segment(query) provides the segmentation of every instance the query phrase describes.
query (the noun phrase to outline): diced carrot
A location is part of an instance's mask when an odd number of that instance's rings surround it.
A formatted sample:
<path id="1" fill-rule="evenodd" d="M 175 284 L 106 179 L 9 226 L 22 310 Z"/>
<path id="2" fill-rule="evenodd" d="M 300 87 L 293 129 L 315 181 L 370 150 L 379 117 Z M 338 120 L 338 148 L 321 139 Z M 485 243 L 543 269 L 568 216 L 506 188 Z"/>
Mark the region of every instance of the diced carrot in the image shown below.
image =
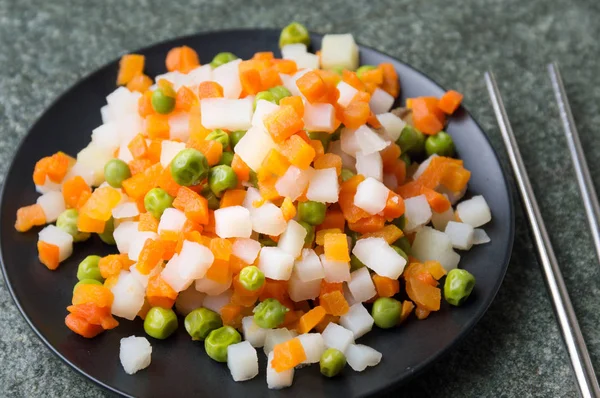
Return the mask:
<path id="1" fill-rule="evenodd" d="M 321 306 L 317 306 L 312 309 L 304 314 L 304 315 L 300 317 L 299 322 L 299 328 L 298 333 L 302 334 L 310 332 L 318 324 L 323 320 L 326 315 L 325 309 Z"/>
<path id="2" fill-rule="evenodd" d="M 291 310 L 287 312 L 286 311 L 284 320 L 280 326 L 286 328 L 290 330 L 296 330 L 296 332 L 299 325 L 299 320 L 304 313 L 305 312 L 298 310 L 291 311 L 293 310 Z"/>
<path id="3" fill-rule="evenodd" d="M 200 83 L 198 87 L 198 99 L 215 98 L 221 98 L 224 96 L 222 87 L 219 83 L 212 81 L 206 81 Z"/>
<path id="4" fill-rule="evenodd" d="M 391 220 L 399 217 L 403 215 L 405 211 L 405 206 L 403 198 L 398 194 L 392 191 L 390 191 L 387 198 L 386 205 L 383 211 L 383 215 L 387 220 Z"/>
<path id="5" fill-rule="evenodd" d="M 415 307 L 413 303 L 409 300 L 405 300 L 402 304 L 401 316 L 399 322 L 399 324 L 403 323 L 408 317 Z"/>
<path id="6" fill-rule="evenodd" d="M 283 176 L 289 167 L 290 163 L 279 151 L 275 149 L 271 149 L 267 155 L 264 159 L 259 170 L 258 177 L 259 181 L 264 177 L 272 175 L 275 175 L 279 177 Z"/>
<path id="7" fill-rule="evenodd" d="M 280 145 L 280 151 L 288 160 L 293 165 L 301 169 L 306 169 L 309 167 L 316 155 L 315 150 L 302 139 L 298 135 L 293 135 L 282 143 Z"/>
<path id="8" fill-rule="evenodd" d="M 272 298 L 277 299 L 280 303 L 289 308 L 293 308 L 293 303 L 290 299 L 288 293 L 288 281 L 283 281 L 273 280 L 266 277 L 264 286 L 259 298 L 260 301 L 264 301 L 268 298 Z"/>
<path id="9" fill-rule="evenodd" d="M 204 225 L 208 224 L 208 203 L 207 199 L 197 193 L 186 187 L 180 187 L 173 203 L 174 207 L 184 212 L 187 218 L 196 223 Z"/>
<path id="10" fill-rule="evenodd" d="M 411 100 L 413 121 L 416 128 L 425 134 L 432 135 L 437 133 L 443 129 L 444 125 L 444 114 L 438 107 L 438 100 L 434 97 L 418 97 Z"/>
<path id="11" fill-rule="evenodd" d="M 385 217 L 378 215 L 374 215 L 369 217 L 361 219 L 353 223 L 349 222 L 348 225 L 349 229 L 353 231 L 358 232 L 362 234 L 377 231 L 383 228 L 385 224 Z"/>
<path id="12" fill-rule="evenodd" d="M 145 131 L 149 138 L 153 139 L 156 138 L 169 139 L 170 128 L 167 115 L 157 114 L 150 114 L 145 117 Z"/>
<path id="13" fill-rule="evenodd" d="M 347 262 L 350 261 L 349 250 L 347 238 L 346 234 L 342 233 L 330 233 L 325 235 L 324 240 L 324 250 L 325 256 L 328 260 L 333 261 Z"/>
<path id="14" fill-rule="evenodd" d="M 342 230 L 335 228 L 331 229 L 321 229 L 316 233 L 315 242 L 318 246 L 324 246 L 325 242 L 325 236 L 329 234 L 338 234 L 342 233 Z"/>
<path id="15" fill-rule="evenodd" d="M 325 220 L 321 224 L 317 226 L 317 230 L 336 229 L 341 230 L 339 231 L 344 231 L 345 227 L 345 223 L 346 221 L 343 214 L 340 210 L 336 210 L 328 209 L 326 213 Z"/>
<path id="16" fill-rule="evenodd" d="M 126 85 L 135 77 L 143 74 L 145 59 L 144 55 L 132 54 L 127 54 L 122 56 L 119 63 L 119 69 L 117 79 L 117 85 Z"/>
<path id="17" fill-rule="evenodd" d="M 100 259 L 98 266 L 101 274 L 103 278 L 107 279 L 110 277 L 119 275 L 120 271 L 125 270 L 129 270 L 129 268 L 134 262 L 129 259 L 127 254 L 116 254 L 106 256 Z"/>
<path id="18" fill-rule="evenodd" d="M 37 243 L 38 255 L 40 262 L 45 265 L 48 269 L 53 270 L 57 269 L 59 264 L 59 247 L 53 244 L 48 243 L 43 241 L 38 241 Z"/>
<path id="19" fill-rule="evenodd" d="M 360 80 L 365 83 L 371 83 L 377 86 L 379 86 L 384 83 L 383 82 L 383 70 L 380 68 L 376 68 L 374 69 L 362 72 L 361 77 L 360 75 Z"/>
<path id="20" fill-rule="evenodd" d="M 72 303 L 74 305 L 89 303 L 93 303 L 100 307 L 109 307 L 112 305 L 114 298 L 113 293 L 105 286 L 89 284 L 81 284 L 76 286 L 73 294 Z"/>
<path id="21" fill-rule="evenodd" d="M 122 187 L 127 195 L 135 200 L 143 198 L 147 192 L 154 188 L 158 179 L 163 171 L 162 164 L 158 163 L 146 169 L 143 173 L 137 174 L 128 179 L 124 180 L 122 183 Z"/>
<path id="22" fill-rule="evenodd" d="M 459 192 L 466 188 L 468 181 L 470 180 L 471 172 L 463 167 L 453 164 L 447 167 L 444 173 L 440 180 L 441 184 L 450 190 L 454 192 Z"/>
<path id="23" fill-rule="evenodd" d="M 157 186 L 163 189 L 170 195 L 174 197 L 177 196 L 178 191 L 182 187 L 176 183 L 171 174 L 170 167 L 166 167 L 161 173 L 156 182 Z"/>
<path id="24" fill-rule="evenodd" d="M 304 124 L 301 116 L 298 115 L 292 106 L 281 106 L 279 109 L 264 118 L 264 124 L 274 141 L 278 143 L 282 142 L 303 128 Z"/>
<path id="25" fill-rule="evenodd" d="M 84 303 L 86 304 L 72 305 L 67 307 L 67 310 L 72 314 L 84 319 L 89 323 L 93 325 L 99 325 L 105 330 L 114 329 L 119 323 L 113 317 L 109 307 L 100 307 L 93 303 Z"/>
<path id="26" fill-rule="evenodd" d="M 168 309 L 172 307 L 177 297 L 178 293 L 169 286 L 164 280 L 159 273 L 150 276 L 146 290 L 146 296 L 149 303 L 152 307 L 160 307 Z"/>
<path id="27" fill-rule="evenodd" d="M 195 141 L 189 140 L 186 146 L 196 149 L 204 154 L 207 159 L 209 165 L 212 166 L 216 165 L 220 160 L 222 155 L 223 149 L 221 143 L 215 140 L 209 140 Z"/>
<path id="28" fill-rule="evenodd" d="M 205 276 L 209 279 L 221 284 L 228 283 L 231 279 L 232 274 L 229 265 L 228 260 L 225 260 L 216 258 L 213 263 L 208 270 Z"/>
<path id="29" fill-rule="evenodd" d="M 34 226 L 40 226 L 46 224 L 46 217 L 42 207 L 38 204 L 33 204 L 33 205 L 21 207 L 17 211 L 15 226 L 15 229 L 20 232 L 26 232 Z"/>
<path id="30" fill-rule="evenodd" d="M 245 163 L 238 154 L 234 154 L 231 166 L 237 177 L 239 182 L 248 181 L 250 177 L 250 173 L 251 169 Z"/>
<path id="31" fill-rule="evenodd" d="M 328 314 L 326 314 L 322 321 L 317 324 L 314 329 L 318 332 L 321 333 L 323 332 L 325 328 L 330 324 L 328 323 L 339 323 L 339 317 Z"/>
<path id="32" fill-rule="evenodd" d="M 441 97 L 438 103 L 438 108 L 442 110 L 445 113 L 449 115 L 455 112 L 460 105 L 464 96 L 458 92 L 453 90 L 449 90 Z"/>
<path id="33" fill-rule="evenodd" d="M 151 87 L 153 83 L 152 79 L 146 75 L 142 73 L 135 76 L 126 84 L 127 89 L 131 91 L 135 91 L 143 93 Z"/>
<path id="34" fill-rule="evenodd" d="M 319 296 L 319 305 L 329 314 L 336 316 L 341 316 L 348 312 L 349 306 L 341 291 L 335 291 L 326 293 Z"/>
<path id="35" fill-rule="evenodd" d="M 299 96 L 288 96 L 290 97 L 285 97 L 281 99 L 279 105 L 282 106 L 289 106 L 293 107 L 299 117 L 303 117 L 304 113 L 304 102 L 303 102 L 301 97 Z"/>
<path id="36" fill-rule="evenodd" d="M 196 96 L 192 90 L 185 86 L 181 86 L 177 91 L 175 99 L 176 99 L 175 106 L 175 110 L 183 111 L 188 112 L 191 108 L 193 106 L 197 104 L 198 100 Z"/>
<path id="37" fill-rule="evenodd" d="M 148 148 L 147 159 L 150 160 L 151 164 L 158 163 L 160 160 L 160 158 L 162 150 L 162 140 L 160 139 L 154 139 L 150 141 L 150 144 L 148 144 Z"/>
<path id="38" fill-rule="evenodd" d="M 399 282 L 397 279 L 393 279 L 385 277 L 375 274 L 372 278 L 375 285 L 376 290 L 379 297 L 392 297 L 399 292 Z"/>
<path id="39" fill-rule="evenodd" d="M 267 90 L 270 88 L 281 85 L 282 83 L 279 73 L 276 68 L 272 67 L 267 68 L 259 71 L 262 90 Z"/>
<path id="40" fill-rule="evenodd" d="M 128 148 L 134 158 L 134 159 L 138 159 L 143 158 L 148 154 L 148 148 L 145 137 L 141 134 L 138 134 L 132 139 L 128 145 Z"/>
<path id="41" fill-rule="evenodd" d="M 309 140 L 309 144 L 315 151 L 315 155 L 316 157 L 323 156 L 325 153 L 325 148 L 323 147 L 323 143 L 319 140 Z"/>
<path id="42" fill-rule="evenodd" d="M 314 169 L 324 169 L 331 168 L 335 167 L 338 177 L 341 173 L 342 165 L 342 160 L 340 156 L 332 153 L 326 153 L 325 155 L 319 156 L 314 159 Z"/>
<path id="43" fill-rule="evenodd" d="M 152 91 L 146 90 L 138 100 L 138 113 L 142 118 L 146 118 L 148 116 L 156 113 L 152 105 L 152 100 L 151 102 L 152 95 Z"/>
<path id="44" fill-rule="evenodd" d="M 246 191 L 242 189 L 236 189 L 230 190 L 225 191 L 220 201 L 220 208 L 230 207 L 235 206 L 240 206 L 242 205 L 246 195 Z"/>
<path id="45" fill-rule="evenodd" d="M 57 183 L 61 182 L 65 175 L 66 175 L 71 164 L 71 158 L 62 152 L 57 152 L 51 156 L 40 159 L 35 166 L 33 176 L 34 183 L 37 185 L 44 185 L 46 178 L 50 179 L 53 182 Z"/>
<path id="46" fill-rule="evenodd" d="M 166 67 L 168 71 L 178 71 L 183 73 L 187 73 L 193 69 L 200 65 L 198 56 L 196 52 L 189 47 L 185 46 L 177 47 L 171 49 L 168 53 L 165 61 Z"/>
<path id="47" fill-rule="evenodd" d="M 416 311 L 415 309 L 415 314 L 419 320 L 423 320 L 427 318 L 430 315 L 431 311 L 417 304 Z"/>
<path id="48" fill-rule="evenodd" d="M 273 358 L 271 362 L 271 365 L 276 372 L 282 372 L 291 369 L 305 361 L 307 357 L 301 342 L 297 337 L 282 343 L 275 345 L 273 349 Z"/>
<path id="49" fill-rule="evenodd" d="M 292 219 L 296 216 L 297 211 L 296 208 L 293 203 L 289 197 L 286 197 L 283 202 L 281 206 L 281 209 L 285 220 L 288 221 Z"/>
<path id="50" fill-rule="evenodd" d="M 77 223 L 77 227 L 80 232 L 99 233 L 104 232 L 106 221 L 95 219 L 90 217 L 84 213 L 80 213 L 78 217 Z"/>
<path id="51" fill-rule="evenodd" d="M 422 186 L 419 181 L 411 181 L 407 183 L 398 187 L 396 191 L 402 198 L 406 199 L 421 195 Z"/>
<path id="52" fill-rule="evenodd" d="M 240 282 L 239 275 L 236 275 L 233 279 L 232 284 L 235 294 L 236 292 L 239 296 L 246 297 L 254 297 L 256 300 L 262 291 L 264 285 L 260 288 L 255 291 L 253 291 L 246 289 L 242 283 Z"/>
<path id="53" fill-rule="evenodd" d="M 280 73 L 287 74 L 294 74 L 297 70 L 297 66 L 295 62 L 291 60 L 279 59 L 276 59 L 272 60 L 272 65 L 275 70 Z"/>
<path id="54" fill-rule="evenodd" d="M 129 162 L 128 165 L 132 176 L 142 172 L 146 169 L 151 166 L 152 162 L 150 160 L 143 158 L 145 159 L 135 159 Z"/>
<path id="55" fill-rule="evenodd" d="M 367 120 L 367 124 L 373 128 L 376 129 L 382 128 L 382 126 L 381 124 L 374 113 L 372 112 L 371 111 L 369 117 Z"/>
<path id="56" fill-rule="evenodd" d="M 404 183 L 406 178 L 406 164 L 403 160 L 399 159 L 398 160 L 394 168 L 393 173 L 395 175 L 398 186 Z"/>
<path id="57" fill-rule="evenodd" d="M 68 314 L 65 319 L 65 324 L 69 329 L 75 333 L 80 335 L 85 338 L 92 338 L 103 332 L 105 330 L 99 325 L 93 325 L 91 324 L 83 318 L 80 317 L 73 314 Z"/>
<path id="58" fill-rule="evenodd" d="M 269 61 L 274 59 L 274 55 L 273 52 L 256 52 L 251 59 L 254 60 L 264 60 Z"/>
<path id="59" fill-rule="evenodd" d="M 366 123 L 369 117 L 370 113 L 370 109 L 368 103 L 360 101 L 353 100 L 343 111 L 342 122 L 347 128 L 355 129 Z"/>
<path id="60" fill-rule="evenodd" d="M 356 193 L 357 187 L 360 182 L 364 181 L 365 177 L 361 175 L 356 175 L 341 184 L 341 186 L 338 203 L 346 220 L 350 223 L 355 223 L 364 218 L 370 217 L 370 214 L 358 207 L 354 205 L 354 197 Z"/>
<path id="61" fill-rule="evenodd" d="M 412 301 L 416 303 L 418 307 L 422 307 L 429 311 L 436 311 L 440 309 L 441 295 L 441 290 L 423 281 L 417 276 L 412 275 L 406 279 L 406 290 L 407 294 Z"/>
<path id="62" fill-rule="evenodd" d="M 247 266 L 251 265 L 249 264 L 248 264 L 239 258 L 232 254 L 230 258 L 230 269 L 233 275 L 238 275 L 241 270 Z"/>
<path id="63" fill-rule="evenodd" d="M 114 188 L 107 186 L 105 187 L 97 188 L 86 202 L 84 206 L 81 207 L 80 211 L 80 215 L 83 214 L 91 218 L 102 221 L 108 221 L 112 215 L 112 209 L 119 204 L 122 195 Z"/>
<path id="64" fill-rule="evenodd" d="M 356 73 L 348 70 L 344 70 L 342 73 L 342 80 L 346 83 L 350 85 L 359 91 L 365 91 L 365 86 L 363 82 L 359 79 Z"/>
<path id="65" fill-rule="evenodd" d="M 241 313 L 243 307 L 240 305 L 230 304 L 227 304 L 221 308 L 220 313 L 222 319 L 223 325 L 232 327 L 237 328 L 241 326 L 241 320 L 242 318 Z"/>
<path id="66" fill-rule="evenodd" d="M 213 253 L 216 259 L 221 259 L 227 261 L 229 261 L 232 251 L 232 244 L 230 240 L 220 238 L 216 238 L 211 240 L 210 245 L 210 249 Z"/>
<path id="67" fill-rule="evenodd" d="M 83 206 L 91 194 L 92 190 L 81 176 L 74 176 L 68 180 L 63 183 L 62 193 L 67 207 L 77 209 Z"/>
<path id="68" fill-rule="evenodd" d="M 450 208 L 451 204 L 447 197 L 439 193 L 432 189 L 426 187 L 422 187 L 421 193 L 425 195 L 428 202 L 432 210 L 438 213 L 442 213 L 446 211 Z"/>
<path id="69" fill-rule="evenodd" d="M 390 224 L 385 226 L 381 229 L 377 231 L 363 234 L 359 239 L 369 238 L 372 237 L 383 238 L 388 244 L 392 244 L 403 236 L 404 236 L 403 230 L 392 224 Z"/>
<path id="70" fill-rule="evenodd" d="M 383 76 L 383 81 L 380 87 L 389 94 L 396 98 L 399 94 L 400 88 L 397 74 L 394 67 L 391 63 L 381 63 L 378 68 L 382 70 Z"/>
<path id="71" fill-rule="evenodd" d="M 383 167 L 383 172 L 390 173 L 394 171 L 396 164 L 401 153 L 400 147 L 396 143 L 392 143 L 383 150 L 380 153 L 382 159 Z"/>
<path id="72" fill-rule="evenodd" d="M 157 240 L 151 239 L 147 239 L 144 244 L 139 256 L 136 267 L 139 272 L 144 275 L 148 275 L 156 266 L 162 262 L 164 251 L 164 247 Z"/>
<path id="73" fill-rule="evenodd" d="M 296 82 L 297 87 L 307 100 L 312 103 L 320 99 L 327 94 L 327 87 L 324 81 L 320 75 L 314 71 L 312 71 L 305 74 L 299 78 Z"/>
<path id="74" fill-rule="evenodd" d="M 262 90 L 262 84 L 259 70 L 251 68 L 244 69 L 240 63 L 240 69 L 239 76 L 243 91 L 247 94 L 253 95 L 256 94 Z M 245 62 L 253 62 L 251 61 L 242 61 L 242 65 Z"/>

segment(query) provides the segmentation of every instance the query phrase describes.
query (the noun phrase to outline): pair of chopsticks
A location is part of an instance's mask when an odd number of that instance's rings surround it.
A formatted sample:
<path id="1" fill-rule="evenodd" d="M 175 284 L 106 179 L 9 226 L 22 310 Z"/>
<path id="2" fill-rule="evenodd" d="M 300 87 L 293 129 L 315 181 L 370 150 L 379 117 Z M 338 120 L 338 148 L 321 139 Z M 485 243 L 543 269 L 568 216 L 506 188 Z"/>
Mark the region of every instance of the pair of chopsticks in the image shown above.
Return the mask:
<path id="1" fill-rule="evenodd" d="M 489 72 L 485 74 L 486 84 L 503 139 L 533 234 L 545 279 L 575 375 L 580 395 L 584 397 L 600 397 L 600 389 L 586 345 L 544 223 L 532 187 L 493 74 Z M 600 260 L 600 207 L 567 98 L 557 64 L 550 64 L 548 69 L 563 126 L 593 238 L 597 254 Z"/>

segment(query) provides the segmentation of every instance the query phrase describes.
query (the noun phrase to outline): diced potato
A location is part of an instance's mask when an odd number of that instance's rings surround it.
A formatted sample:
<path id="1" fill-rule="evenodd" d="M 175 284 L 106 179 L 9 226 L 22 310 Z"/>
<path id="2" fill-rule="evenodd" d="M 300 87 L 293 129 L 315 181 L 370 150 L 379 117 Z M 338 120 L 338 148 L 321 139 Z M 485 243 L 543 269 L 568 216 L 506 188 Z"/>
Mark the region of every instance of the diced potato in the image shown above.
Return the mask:
<path id="1" fill-rule="evenodd" d="M 330 69 L 338 67 L 350 70 L 356 70 L 359 65 L 359 50 L 351 34 L 328 34 L 323 37 L 321 51 L 321 64 L 324 69 Z"/>

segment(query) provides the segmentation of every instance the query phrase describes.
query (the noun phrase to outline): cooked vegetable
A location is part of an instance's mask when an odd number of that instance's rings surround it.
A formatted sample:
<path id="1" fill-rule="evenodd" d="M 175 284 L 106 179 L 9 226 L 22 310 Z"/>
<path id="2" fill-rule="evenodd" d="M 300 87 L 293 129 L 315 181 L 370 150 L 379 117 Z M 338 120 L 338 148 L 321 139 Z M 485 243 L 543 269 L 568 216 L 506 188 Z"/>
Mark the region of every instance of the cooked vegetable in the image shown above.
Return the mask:
<path id="1" fill-rule="evenodd" d="M 172 88 L 160 88 L 155 89 L 152 95 L 151 102 L 152 100 L 152 106 L 155 111 L 160 114 L 169 114 L 174 110 L 175 106 L 175 96 L 176 94 Z"/>
<path id="2" fill-rule="evenodd" d="M 233 170 L 230 166 L 223 165 L 219 165 L 212 168 L 209 173 L 209 187 L 216 197 L 220 197 L 224 191 L 228 189 L 232 189 L 236 187 L 238 182 L 237 176 Z"/>
<path id="3" fill-rule="evenodd" d="M 148 335 L 157 339 L 165 339 L 175 332 L 178 326 L 178 321 L 175 312 L 171 309 L 167 309 L 160 307 L 152 307 L 148 312 L 144 321 L 144 330 Z"/>
<path id="4" fill-rule="evenodd" d="M 223 326 L 221 318 L 217 313 L 206 308 L 197 308 L 189 313 L 185 318 L 184 323 L 185 329 L 192 338 L 192 340 L 204 340 L 213 331 Z"/>
<path id="5" fill-rule="evenodd" d="M 346 358 L 342 352 L 334 348 L 328 348 L 322 355 L 320 359 L 320 370 L 323 375 L 327 377 L 333 377 L 337 375 L 342 371 L 346 364 Z"/>
<path id="6" fill-rule="evenodd" d="M 77 225 L 79 213 L 75 208 L 66 210 L 57 218 L 56 225 L 58 228 L 70 234 L 73 238 L 73 242 L 78 242 L 87 240 L 90 236 L 90 233 L 78 232 Z"/>
<path id="7" fill-rule="evenodd" d="M 428 136 L 425 142 L 425 150 L 427 155 L 430 156 L 434 154 L 441 156 L 445 156 L 450 157 L 454 155 L 455 150 L 453 141 L 450 135 L 443 131 L 441 131 L 434 135 Z"/>
<path id="8" fill-rule="evenodd" d="M 129 166 L 123 161 L 119 159 L 111 159 L 104 167 L 104 176 L 107 183 L 111 186 L 115 188 L 121 188 L 123 181 L 131 177 L 131 172 Z"/>
<path id="9" fill-rule="evenodd" d="M 104 226 L 102 232 L 98 234 L 99 238 L 105 243 L 110 245 L 114 245 L 117 243 L 116 242 L 113 235 L 114 231 L 114 219 L 115 218 L 111 217 L 104 224 Z"/>
<path id="10" fill-rule="evenodd" d="M 74 291 L 76 290 L 78 286 L 85 284 L 101 285 L 103 284 L 101 280 L 96 279 L 92 279 L 88 278 L 89 279 L 82 279 L 77 282 L 74 287 L 73 290 Z"/>
<path id="11" fill-rule="evenodd" d="M 326 213 L 326 206 L 324 203 L 313 201 L 306 201 L 298 204 L 298 213 L 301 220 L 306 222 L 312 225 L 318 225 L 322 223 L 325 219 Z"/>
<path id="12" fill-rule="evenodd" d="M 290 310 L 284 306 L 275 298 L 268 298 L 256 306 L 253 311 L 254 313 L 254 322 L 260 327 L 268 329 L 277 328 L 284 322 L 285 314 Z"/>
<path id="13" fill-rule="evenodd" d="M 225 165 L 231 167 L 233 161 L 234 155 L 233 153 L 229 152 L 223 152 L 218 164 L 221 165 Z"/>
<path id="14" fill-rule="evenodd" d="M 210 65 L 213 69 L 225 64 L 226 64 L 239 58 L 231 52 L 221 52 L 216 55 L 210 63 Z"/>
<path id="15" fill-rule="evenodd" d="M 398 324 L 401 315 L 402 307 L 401 303 L 393 298 L 385 297 L 380 297 L 374 302 L 371 313 L 376 325 L 381 328 L 391 328 Z"/>
<path id="16" fill-rule="evenodd" d="M 205 351 L 209 357 L 218 362 L 228 362 L 228 347 L 241 341 L 241 336 L 232 326 L 224 326 L 210 332 L 205 341 Z"/>
<path id="17" fill-rule="evenodd" d="M 400 146 L 402 153 L 411 154 L 417 155 L 422 153 L 424 149 L 425 138 L 423 134 L 415 128 L 409 125 L 406 125 L 396 143 Z"/>
<path id="18" fill-rule="evenodd" d="M 288 97 L 292 95 L 290 91 L 284 86 L 274 86 L 276 87 L 272 87 L 268 90 L 272 95 L 275 102 L 275 103 L 279 105 L 281 100 L 286 97 Z"/>
<path id="19" fill-rule="evenodd" d="M 475 285 L 475 279 L 473 275 L 467 271 L 462 269 L 453 269 L 447 274 L 444 286 L 444 297 L 447 302 L 455 306 L 460 306 L 468 299 Z"/>
<path id="20" fill-rule="evenodd" d="M 243 138 L 246 133 L 246 131 L 243 131 L 239 130 L 237 131 L 233 131 L 230 135 L 230 144 L 232 149 L 234 149 L 242 138 Z"/>
<path id="21" fill-rule="evenodd" d="M 164 189 L 160 188 L 154 188 L 145 195 L 144 200 L 144 206 L 147 212 L 151 214 L 155 219 L 160 219 L 165 209 L 172 207 L 173 202 L 174 198 L 167 193 Z"/>
<path id="22" fill-rule="evenodd" d="M 100 260 L 100 256 L 94 255 L 88 255 L 79 265 L 77 271 L 77 279 L 80 281 L 87 279 L 93 279 L 101 282 L 105 281 L 101 274 L 98 265 Z"/>
<path id="23" fill-rule="evenodd" d="M 185 186 L 191 186 L 196 185 L 208 176 L 208 161 L 204 154 L 197 150 L 192 148 L 188 148 L 183 150 L 176 155 L 171 162 L 170 170 L 173 179 L 177 184 Z"/>
<path id="24" fill-rule="evenodd" d="M 310 37 L 308 32 L 306 28 L 301 24 L 297 22 L 293 22 L 285 27 L 281 32 L 279 40 L 279 47 L 281 48 L 287 45 L 298 43 L 304 44 L 306 46 L 310 46 Z"/>
<path id="25" fill-rule="evenodd" d="M 229 140 L 230 142 L 229 136 L 226 132 L 220 129 L 215 129 L 217 130 L 214 130 L 206 136 L 205 140 L 213 140 L 218 142 L 221 143 L 224 152 L 229 146 Z"/>

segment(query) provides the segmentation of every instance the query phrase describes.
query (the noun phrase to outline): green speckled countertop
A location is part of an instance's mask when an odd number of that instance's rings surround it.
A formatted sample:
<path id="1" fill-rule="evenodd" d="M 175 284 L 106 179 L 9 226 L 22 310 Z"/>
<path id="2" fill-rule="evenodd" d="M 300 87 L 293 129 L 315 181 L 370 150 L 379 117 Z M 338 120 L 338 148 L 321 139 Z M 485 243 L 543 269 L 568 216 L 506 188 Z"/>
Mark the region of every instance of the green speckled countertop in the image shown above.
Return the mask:
<path id="1" fill-rule="evenodd" d="M 596 369 L 600 369 L 600 311 L 596 310 L 600 297 L 600 267 L 596 260 L 568 154 L 544 66 L 554 60 L 559 61 L 581 137 L 597 187 L 600 183 L 600 143 L 597 131 L 600 121 L 600 78 L 598 62 L 600 51 L 600 3 L 596 0 L 466 0 L 453 2 L 440 0 L 354 0 L 350 1 L 218 0 L 166 1 L 2 0 L 0 6 L 0 173 L 2 179 L 16 146 L 29 127 L 55 97 L 84 76 L 119 55 L 162 40 L 201 31 L 242 27 L 279 27 L 294 19 L 319 32 L 350 32 L 362 43 L 382 50 L 422 70 L 443 85 L 465 93 L 465 105 L 483 125 L 507 169 L 508 165 L 483 81 L 483 72 L 490 67 L 495 71 L 543 213 Z M 521 209 L 517 209 L 517 234 L 512 260 L 501 290 L 485 316 L 466 339 L 453 351 L 400 391 L 402 396 L 481 397 L 576 396 L 573 378 Z M 0 396 L 33 397 L 101 397 L 109 394 L 79 376 L 44 347 L 25 323 L 0 279 Z"/>

